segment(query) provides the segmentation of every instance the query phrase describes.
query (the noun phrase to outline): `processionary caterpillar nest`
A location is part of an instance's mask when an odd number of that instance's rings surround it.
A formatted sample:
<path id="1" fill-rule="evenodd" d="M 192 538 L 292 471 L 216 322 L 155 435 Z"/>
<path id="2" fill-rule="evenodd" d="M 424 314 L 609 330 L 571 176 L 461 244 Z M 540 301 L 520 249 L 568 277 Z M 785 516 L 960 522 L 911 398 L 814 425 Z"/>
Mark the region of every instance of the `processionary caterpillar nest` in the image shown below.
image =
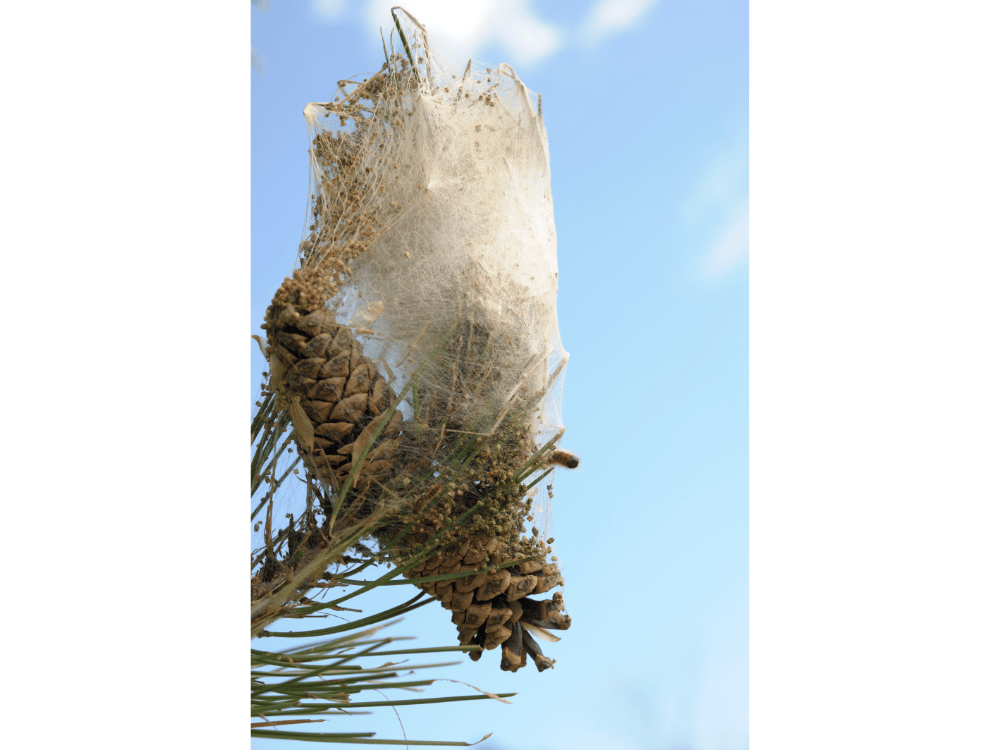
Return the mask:
<path id="1" fill-rule="evenodd" d="M 404 52 L 390 54 L 381 72 L 359 83 L 342 81 L 335 101 L 305 107 L 311 135 L 311 214 L 296 270 L 279 288 L 266 315 L 271 382 L 292 418 L 297 445 L 313 480 L 348 494 L 337 516 L 362 517 L 389 502 L 396 505 L 374 537 L 400 565 L 431 541 L 439 551 L 405 571 L 410 578 L 442 577 L 417 584 L 450 610 L 462 643 L 502 649 L 501 669 L 516 671 L 531 657 L 540 671 L 552 665 L 534 638 L 569 627 L 561 593 L 535 600 L 563 582 L 546 529 L 551 487 L 543 498 L 536 485 L 549 466 L 575 466 L 576 457 L 555 447 L 562 434 L 560 403 L 566 354 L 561 345 L 556 314 L 557 266 L 547 142 L 540 97 L 527 89 L 509 67 L 488 68 L 471 61 L 455 64 L 429 45 L 425 29 L 403 10 L 397 28 L 406 42 Z"/>

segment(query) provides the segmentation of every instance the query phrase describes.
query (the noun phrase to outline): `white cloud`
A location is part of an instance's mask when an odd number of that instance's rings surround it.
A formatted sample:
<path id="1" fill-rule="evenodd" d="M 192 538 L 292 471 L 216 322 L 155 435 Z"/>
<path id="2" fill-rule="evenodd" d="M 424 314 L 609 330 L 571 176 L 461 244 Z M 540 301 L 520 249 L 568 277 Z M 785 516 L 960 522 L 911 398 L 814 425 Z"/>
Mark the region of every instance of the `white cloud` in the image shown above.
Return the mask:
<path id="1" fill-rule="evenodd" d="M 634 24 L 655 5 L 658 0 L 600 0 L 592 8 L 583 26 L 583 37 L 589 44 L 594 44 L 604 37 L 612 33 L 620 31 Z"/>
<path id="2" fill-rule="evenodd" d="M 314 11 L 322 21 L 331 22 L 339 20 L 343 15 L 347 8 L 347 4 L 346 0 L 312 0 L 312 4 Z"/>
<path id="3" fill-rule="evenodd" d="M 508 60 L 483 60 L 489 63 L 509 62 L 515 66 L 534 63 L 554 53 L 562 44 L 562 36 L 557 28 L 547 24 L 537 17 L 528 0 L 484 0 L 480 2 L 465 0 L 407 0 L 405 7 L 428 31 L 432 39 L 438 39 L 443 47 L 460 56 L 480 58 L 480 50 L 489 43 L 501 44 L 512 57 Z M 389 10 L 397 3 L 392 0 L 369 0 L 363 21 L 377 39 L 380 26 L 388 34 L 393 25 Z"/>
<path id="4" fill-rule="evenodd" d="M 702 274 L 709 280 L 720 279 L 746 262 L 749 256 L 749 201 L 745 198 L 730 214 L 728 219 L 714 241 L 702 267 Z"/>

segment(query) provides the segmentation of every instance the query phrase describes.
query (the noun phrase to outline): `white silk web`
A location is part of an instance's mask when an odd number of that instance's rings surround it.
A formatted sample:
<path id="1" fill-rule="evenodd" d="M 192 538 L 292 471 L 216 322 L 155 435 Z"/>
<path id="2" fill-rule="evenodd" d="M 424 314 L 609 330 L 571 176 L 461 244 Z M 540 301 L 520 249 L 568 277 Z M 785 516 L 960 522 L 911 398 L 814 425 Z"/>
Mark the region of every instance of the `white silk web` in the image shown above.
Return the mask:
<path id="1" fill-rule="evenodd" d="M 408 451 L 419 457 L 449 435 L 526 430 L 536 448 L 561 435 L 562 377 L 568 357 L 561 344 L 556 309 L 557 282 L 556 239 L 550 183 L 548 146 L 540 96 L 530 91 L 507 64 L 494 67 L 453 58 L 428 42 L 426 30 L 403 10 L 398 19 L 404 50 L 388 50 L 386 67 L 363 82 L 342 81 L 335 102 L 309 104 L 304 111 L 310 129 L 313 209 L 301 248 L 304 263 L 328 256 L 338 273 L 337 292 L 327 305 L 353 333 L 396 394 L 413 381 L 402 407 Z M 536 524 L 545 537 L 549 531 L 549 478 L 535 490 Z M 390 37 L 391 48 L 402 40 Z"/>

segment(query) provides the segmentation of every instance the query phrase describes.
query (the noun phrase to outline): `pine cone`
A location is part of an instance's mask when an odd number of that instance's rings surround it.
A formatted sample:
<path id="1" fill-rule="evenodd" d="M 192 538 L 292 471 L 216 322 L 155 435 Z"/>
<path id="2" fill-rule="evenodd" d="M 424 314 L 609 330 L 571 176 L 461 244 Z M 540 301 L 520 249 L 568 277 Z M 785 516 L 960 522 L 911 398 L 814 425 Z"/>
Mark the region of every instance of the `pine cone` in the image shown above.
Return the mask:
<path id="1" fill-rule="evenodd" d="M 346 480 L 383 419 L 388 416 L 396 396 L 373 362 L 364 356 L 350 329 L 337 324 L 333 313 L 320 309 L 303 316 L 290 307 L 269 322 L 268 331 L 273 376 L 279 381 L 275 385 L 286 399 L 295 429 L 300 453 L 319 477 L 339 488 Z M 371 446 L 354 481 L 355 489 L 366 490 L 372 483 L 386 480 L 397 447 L 402 415 L 395 410 Z"/>
<path id="2" fill-rule="evenodd" d="M 562 594 L 557 592 L 551 599 L 540 601 L 526 597 L 541 594 L 564 582 L 557 566 L 540 559 L 497 571 L 481 570 L 489 565 L 499 565 L 524 557 L 495 537 L 484 538 L 478 535 L 452 546 L 404 574 L 410 578 L 434 576 L 451 573 L 481 571 L 472 575 L 450 580 L 417 584 L 421 589 L 437 598 L 445 608 L 452 611 L 452 622 L 457 626 L 460 645 L 478 645 L 489 651 L 502 645 L 501 670 L 515 672 L 531 657 L 540 672 L 556 663 L 545 656 L 531 634 L 554 629 L 567 630 L 572 618 L 560 612 L 563 608 Z M 470 652 L 470 658 L 477 662 L 483 652 Z"/>

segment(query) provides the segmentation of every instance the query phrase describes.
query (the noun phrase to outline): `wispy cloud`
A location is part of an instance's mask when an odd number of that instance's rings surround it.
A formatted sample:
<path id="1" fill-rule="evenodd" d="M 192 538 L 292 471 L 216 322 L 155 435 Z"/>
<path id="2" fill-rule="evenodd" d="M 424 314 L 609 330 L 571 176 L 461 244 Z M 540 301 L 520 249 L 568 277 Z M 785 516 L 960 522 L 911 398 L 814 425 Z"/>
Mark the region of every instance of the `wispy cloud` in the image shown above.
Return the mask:
<path id="1" fill-rule="evenodd" d="M 687 198 L 679 207 L 681 220 L 700 235 L 709 237 L 699 263 L 699 274 L 705 281 L 715 281 L 737 269 L 747 261 L 749 252 L 749 221 L 747 128 L 741 128 L 730 143 L 721 147 L 696 180 Z"/>
<path id="2" fill-rule="evenodd" d="M 735 270 L 748 260 L 749 254 L 749 202 L 746 198 L 742 203 L 734 208 L 713 242 L 702 267 L 702 275 L 709 280 L 717 280 Z"/>
<path id="3" fill-rule="evenodd" d="M 587 43 L 593 45 L 610 34 L 621 31 L 638 22 L 659 0 L 599 0 L 591 9 L 583 25 L 582 36 Z"/>
<path id="4" fill-rule="evenodd" d="M 543 21 L 536 15 L 529 0 L 484 0 L 476 3 L 465 0 L 407 0 L 405 7 L 444 48 L 454 50 L 457 54 L 479 58 L 484 47 L 492 43 L 502 46 L 511 57 L 506 60 L 491 60 L 485 62 L 507 62 L 516 66 L 535 63 L 553 54 L 562 44 L 563 37 L 558 28 Z M 399 0 L 369 0 L 361 20 L 377 37 L 380 26 L 388 34 L 392 24 L 390 10 Z M 316 4 L 324 0 L 313 0 Z"/>
<path id="5" fill-rule="evenodd" d="M 690 224 L 696 224 L 704 221 L 717 213 L 720 207 L 730 205 L 745 194 L 746 183 L 748 172 L 748 157 L 744 140 L 741 144 L 721 148 L 701 174 L 681 208 L 682 218 Z"/>
<path id="6" fill-rule="evenodd" d="M 344 14 L 347 9 L 347 4 L 346 0 L 312 0 L 312 5 L 315 13 L 322 21 L 331 22 L 339 20 Z"/>

